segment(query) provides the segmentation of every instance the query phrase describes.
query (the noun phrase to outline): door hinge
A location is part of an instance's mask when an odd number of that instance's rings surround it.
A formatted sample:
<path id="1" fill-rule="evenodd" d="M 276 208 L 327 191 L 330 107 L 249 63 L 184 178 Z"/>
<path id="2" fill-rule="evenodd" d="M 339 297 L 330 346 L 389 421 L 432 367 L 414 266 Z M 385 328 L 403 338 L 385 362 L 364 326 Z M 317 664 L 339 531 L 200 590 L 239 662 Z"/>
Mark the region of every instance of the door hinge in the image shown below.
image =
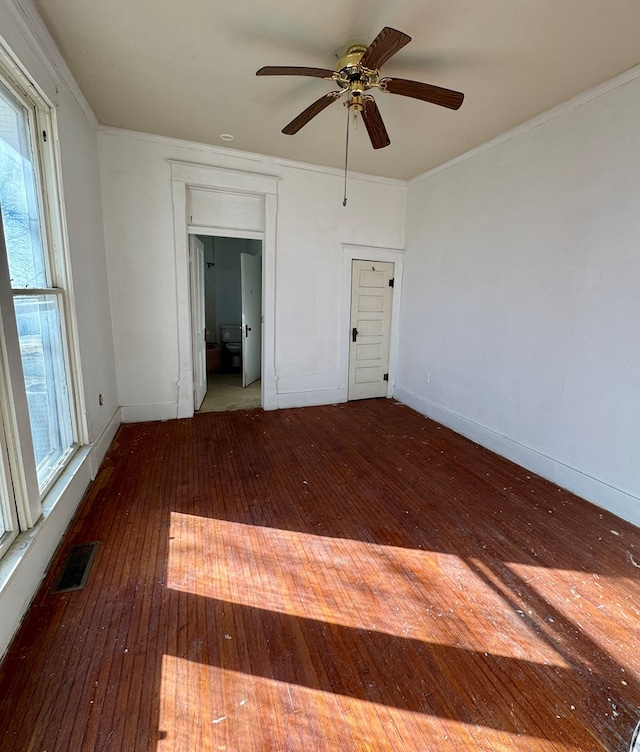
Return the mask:
<path id="1" fill-rule="evenodd" d="M 44 142 L 47 142 L 47 133 L 44 129 L 42 132 L 42 137 Z"/>
<path id="2" fill-rule="evenodd" d="M 383 380 L 388 382 L 389 380 L 389 374 L 387 373 L 385 373 L 383 377 Z"/>
<path id="3" fill-rule="evenodd" d="M 389 286 L 393 288 L 394 286 L 394 278 L 391 278 L 389 281 Z"/>

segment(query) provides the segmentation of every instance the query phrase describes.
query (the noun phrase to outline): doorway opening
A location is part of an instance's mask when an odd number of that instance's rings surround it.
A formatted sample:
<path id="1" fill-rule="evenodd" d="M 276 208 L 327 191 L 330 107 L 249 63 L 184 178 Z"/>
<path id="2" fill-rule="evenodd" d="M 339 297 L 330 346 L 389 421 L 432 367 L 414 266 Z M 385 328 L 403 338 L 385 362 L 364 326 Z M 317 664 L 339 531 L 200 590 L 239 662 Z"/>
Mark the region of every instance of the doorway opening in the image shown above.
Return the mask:
<path id="1" fill-rule="evenodd" d="M 192 341 L 194 372 L 194 412 L 208 412 L 256 408 L 261 407 L 262 335 L 262 241 L 254 239 L 194 234 L 190 238 Z"/>

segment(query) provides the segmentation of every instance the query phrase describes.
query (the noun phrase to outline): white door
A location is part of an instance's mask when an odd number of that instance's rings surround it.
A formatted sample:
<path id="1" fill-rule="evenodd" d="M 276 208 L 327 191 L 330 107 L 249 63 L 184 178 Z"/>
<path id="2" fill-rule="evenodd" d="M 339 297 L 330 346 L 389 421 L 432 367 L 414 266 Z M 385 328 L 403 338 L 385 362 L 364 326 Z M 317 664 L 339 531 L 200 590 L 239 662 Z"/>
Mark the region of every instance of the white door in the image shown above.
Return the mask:
<path id="1" fill-rule="evenodd" d="M 351 315 L 348 400 L 354 400 L 386 396 L 388 384 L 388 367 L 389 359 L 394 263 L 353 260 L 352 267 Z"/>
<path id="2" fill-rule="evenodd" d="M 242 252 L 241 257 L 242 342 L 243 388 L 258 380 L 261 375 L 262 281 L 262 258 Z"/>
<path id="3" fill-rule="evenodd" d="M 191 290 L 192 336 L 192 349 L 194 380 L 194 410 L 198 410 L 203 402 L 207 389 L 206 352 L 205 296 L 204 277 L 204 243 L 194 235 L 190 235 L 190 268 Z"/>

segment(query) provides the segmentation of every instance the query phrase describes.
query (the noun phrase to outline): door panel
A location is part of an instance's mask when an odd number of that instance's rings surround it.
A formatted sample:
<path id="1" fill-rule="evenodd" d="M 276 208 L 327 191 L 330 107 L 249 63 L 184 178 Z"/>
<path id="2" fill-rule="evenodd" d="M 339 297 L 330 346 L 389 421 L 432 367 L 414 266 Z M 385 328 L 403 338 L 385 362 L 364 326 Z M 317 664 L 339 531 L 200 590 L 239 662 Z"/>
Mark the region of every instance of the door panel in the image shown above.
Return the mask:
<path id="1" fill-rule="evenodd" d="M 394 263 L 353 260 L 352 265 L 351 323 L 351 337 L 349 361 L 349 376 L 348 399 L 352 400 L 386 396 L 388 383 L 384 378 L 388 371 L 392 298 L 393 289 L 389 284 L 394 272 Z"/>
<path id="2" fill-rule="evenodd" d="M 383 356 L 382 343 L 375 344 L 371 344 L 365 345 L 357 344 L 357 352 L 356 356 L 358 361 L 371 360 L 380 360 Z"/>
<path id="3" fill-rule="evenodd" d="M 382 337 L 384 334 L 384 323 L 383 319 L 367 321 L 367 320 L 360 319 L 359 323 L 358 332 L 360 337 L 367 336 L 371 336 Z"/>
<path id="4" fill-rule="evenodd" d="M 262 258 L 242 252 L 241 259 L 242 333 L 243 388 L 261 378 L 262 281 Z"/>
<path id="5" fill-rule="evenodd" d="M 194 380 L 194 410 L 198 410 L 203 402 L 207 389 L 206 354 L 205 292 L 204 285 L 204 243 L 194 235 L 190 235 L 190 258 L 192 325 L 192 341 Z"/>

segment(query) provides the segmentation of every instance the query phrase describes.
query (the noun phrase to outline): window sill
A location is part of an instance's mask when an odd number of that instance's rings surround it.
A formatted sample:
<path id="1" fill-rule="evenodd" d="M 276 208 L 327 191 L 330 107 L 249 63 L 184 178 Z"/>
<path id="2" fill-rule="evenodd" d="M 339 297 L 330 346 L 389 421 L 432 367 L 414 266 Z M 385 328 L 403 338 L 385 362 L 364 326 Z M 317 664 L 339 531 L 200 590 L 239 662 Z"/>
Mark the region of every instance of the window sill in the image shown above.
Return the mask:
<path id="1" fill-rule="evenodd" d="M 26 561 L 39 547 L 41 539 L 51 537 L 48 533 L 51 526 L 50 518 L 57 517 L 56 513 L 59 507 L 73 507 L 72 517 L 90 481 L 90 456 L 92 448 L 90 445 L 79 448 L 75 453 L 48 492 L 42 503 L 42 514 L 33 528 L 19 534 L 0 561 L 0 599 L 9 587 L 13 579 Z M 54 541 L 49 540 L 43 541 L 49 550 L 53 544 L 53 549 L 47 558 L 44 569 L 40 574 L 41 580 L 49 565 L 50 559 L 61 541 L 70 519 L 64 525 L 59 538 Z M 56 519 L 53 527 L 59 528 L 63 521 Z M 4 609 L 0 609 L 2 613 L 6 613 Z M 0 656 L 2 651 L 0 645 Z"/>

